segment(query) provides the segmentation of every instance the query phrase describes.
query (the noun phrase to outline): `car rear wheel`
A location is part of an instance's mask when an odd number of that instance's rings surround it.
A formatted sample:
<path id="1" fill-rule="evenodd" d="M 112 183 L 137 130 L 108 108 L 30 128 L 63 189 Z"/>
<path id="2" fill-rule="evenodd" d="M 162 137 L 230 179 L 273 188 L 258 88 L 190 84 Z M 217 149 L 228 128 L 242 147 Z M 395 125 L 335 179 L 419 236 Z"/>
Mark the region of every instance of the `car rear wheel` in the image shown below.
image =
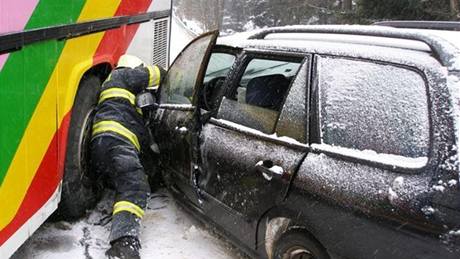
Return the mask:
<path id="1" fill-rule="evenodd" d="M 97 200 L 96 192 L 97 188 L 94 177 L 91 176 L 89 165 L 89 146 L 92 122 L 92 117 L 94 108 L 97 102 L 101 81 L 99 78 L 93 75 L 85 75 L 81 81 L 79 87 L 73 106 L 67 142 L 67 149 L 65 161 L 61 199 L 57 213 L 59 218 L 68 219 L 75 219 L 84 215 L 86 211 L 94 206 Z"/>
<path id="2" fill-rule="evenodd" d="M 279 259 L 329 259 L 329 256 L 326 251 L 324 247 L 317 241 L 309 235 L 299 230 L 291 230 L 282 235 L 275 244 L 274 251 L 274 258 Z"/>

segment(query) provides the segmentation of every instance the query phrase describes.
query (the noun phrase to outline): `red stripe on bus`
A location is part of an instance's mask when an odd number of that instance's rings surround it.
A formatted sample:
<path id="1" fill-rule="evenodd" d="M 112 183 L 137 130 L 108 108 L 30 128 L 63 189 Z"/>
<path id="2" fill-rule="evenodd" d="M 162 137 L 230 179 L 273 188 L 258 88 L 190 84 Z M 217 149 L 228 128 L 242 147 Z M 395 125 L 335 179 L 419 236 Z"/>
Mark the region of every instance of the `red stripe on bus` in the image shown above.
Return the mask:
<path id="1" fill-rule="evenodd" d="M 9 238 L 46 203 L 53 194 L 62 178 L 64 169 L 68 132 L 70 122 L 71 112 L 69 112 L 64 118 L 60 127 L 54 136 L 36 174 L 18 211 L 14 218 L 5 228 L 0 231 L 0 245 L 4 244 L 8 238 Z M 119 29 L 107 31 L 104 35 L 93 58 L 93 63 L 96 64 L 103 62 L 109 62 L 114 65 L 119 57 L 125 53 L 135 34 L 140 25 L 136 24 L 123 27 Z M 133 15 L 146 12 L 152 0 L 140 0 L 138 1 L 123 1 L 118 8 L 114 16 L 127 15 Z M 54 172 L 58 169 L 58 174 L 49 173 Z M 125 42 L 120 42 L 121 38 Z M 113 46 L 117 46 L 116 50 Z"/>
<path id="2" fill-rule="evenodd" d="M 32 182 L 21 205 L 12 221 L 3 229 L 0 232 L 0 247 L 9 238 L 46 203 L 53 194 L 58 186 L 59 183 L 62 178 L 61 174 L 55 174 L 58 157 L 58 138 L 66 134 L 68 130 L 70 119 L 70 111 L 64 118 L 60 128 L 53 138 Z M 65 148 L 61 149 L 65 151 Z"/>
<path id="3" fill-rule="evenodd" d="M 93 61 L 94 64 L 98 64 L 104 62 L 108 62 L 113 65 L 117 62 L 120 56 L 125 53 L 135 34 L 139 26 L 139 24 L 124 26 L 120 29 L 107 31 L 104 35 L 94 56 Z M 139 0 L 137 1 L 122 1 L 116 12 L 114 16 L 131 15 L 139 14 L 146 12 L 152 1 L 153 0 Z M 120 40 L 123 39 L 123 42 Z M 109 55 L 106 53 L 110 53 Z"/>

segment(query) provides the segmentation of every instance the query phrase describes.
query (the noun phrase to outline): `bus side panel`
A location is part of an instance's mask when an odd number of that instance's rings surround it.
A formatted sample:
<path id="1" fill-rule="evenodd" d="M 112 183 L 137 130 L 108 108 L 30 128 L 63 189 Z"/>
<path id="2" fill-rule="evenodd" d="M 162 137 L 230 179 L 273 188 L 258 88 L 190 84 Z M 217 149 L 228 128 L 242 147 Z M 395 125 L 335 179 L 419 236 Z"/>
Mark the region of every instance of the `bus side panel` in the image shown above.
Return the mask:
<path id="1" fill-rule="evenodd" d="M 23 129 L 16 148 L 12 147 L 14 156 L 10 162 L 0 159 L 3 164 L 8 164 L 4 173 L 4 181 L 0 181 L 0 199 L 7 201 L 11 205 L 8 211 L 2 210 L 0 217 L 0 256 L 10 255 L 13 251 L 3 251 L 5 247 L 13 247 L 4 244 L 13 240 L 19 244 L 14 246 L 13 252 L 23 241 L 24 233 L 31 234 L 54 209 L 42 211 L 45 203 L 57 202 L 59 194 L 58 189 L 62 178 L 65 150 L 73 100 L 81 77 L 91 66 L 103 62 L 108 62 L 112 64 L 125 52 L 134 35 L 138 25 L 122 26 L 121 28 L 64 41 L 50 41 L 31 45 L 26 47 L 21 51 L 10 54 L 4 66 L 0 71 L 0 92 L 2 100 L 9 94 L 18 95 L 15 103 L 23 103 L 29 100 L 28 92 L 39 95 L 39 100 L 33 105 L 29 119 L 25 118 L 27 114 L 24 108 L 16 105 L 9 114 L 0 114 L 2 118 L 6 123 L 1 125 L 22 123 Z M 87 1 L 78 17 L 78 22 L 120 15 L 143 13 L 152 2 L 149 0 L 132 2 L 122 1 L 119 6 L 113 3 L 119 1 Z M 11 76 L 6 72 L 12 63 L 25 64 L 31 60 L 33 56 L 28 53 L 28 49 L 36 54 L 41 53 L 41 57 L 35 56 L 32 63 L 23 67 L 19 65 L 15 66 L 16 77 Z M 37 80 L 33 80 L 33 75 L 47 74 L 43 71 L 46 66 L 51 66 L 47 81 L 41 83 Z M 10 135 L 6 128 L 0 128 L 2 137 L 0 141 L 0 146 L 5 146 L 5 137 Z M 15 84 L 15 88 L 5 92 L 3 86 Z M 9 199 L 13 189 L 17 195 L 16 199 Z M 16 177 L 14 181 L 5 181 L 12 176 Z M 59 57 L 54 60 L 49 57 L 53 55 Z M 16 131 L 21 125 L 14 125 Z M 28 70 L 33 66 L 35 71 Z M 42 49 L 37 47 L 43 44 Z M 39 221 L 33 219 L 39 217 Z M 35 11 L 41 9 L 37 7 Z"/>
<path id="2" fill-rule="evenodd" d="M 125 53 L 139 25 L 134 23 L 134 25 L 124 26 L 118 29 L 106 31 L 101 38 L 96 41 L 88 42 L 87 52 L 77 55 L 86 57 L 84 64 L 78 64 L 68 68 L 68 71 L 61 72 L 62 84 L 58 92 L 58 119 L 60 123 L 59 130 L 59 151 L 59 171 L 62 176 L 63 172 L 66 153 L 66 147 L 68 138 L 67 134 L 71 116 L 71 112 L 76 94 L 78 85 L 80 80 L 83 75 L 91 66 L 95 66 L 102 63 L 107 63 L 114 67 L 119 57 Z M 150 0 L 144 0 L 140 1 L 122 1 L 113 16 L 133 15 L 146 12 L 148 7 L 153 2 Z M 82 44 L 81 42 L 75 42 L 74 46 L 74 50 L 70 51 L 70 55 L 79 50 Z M 64 75 L 71 75 L 66 79 Z M 89 60 L 91 64 L 86 63 Z"/>
<path id="3" fill-rule="evenodd" d="M 25 214 L 32 214 L 45 203 L 30 204 L 23 209 L 26 213 L 17 213 L 29 189 L 31 184 L 40 168 L 50 169 L 44 178 L 40 178 L 44 187 L 48 186 L 47 180 L 56 178 L 56 171 L 57 143 L 52 141 L 56 128 L 56 93 L 55 80 L 50 79 L 60 54 L 64 46 L 64 41 L 48 41 L 26 46 L 20 51 L 12 53 L 8 56 L 0 72 L 0 96 L 2 100 L 0 104 L 1 133 L 0 146 L 0 199 L 7 201 L 3 204 L 0 216 L 0 246 L 29 217 Z M 51 23 L 50 17 L 43 13 L 60 13 L 63 17 L 58 18 L 56 22 L 76 21 L 83 5 L 83 0 L 78 7 L 76 0 L 66 9 L 62 11 L 62 5 L 50 0 L 39 2 L 24 28 L 28 29 L 37 27 Z M 41 197 L 46 197 L 46 188 L 36 194 L 37 199 Z M 16 6 L 13 1 L 9 1 L 11 6 Z M 45 154 L 49 154 L 47 159 L 44 159 Z M 54 192 L 57 186 L 52 186 Z"/>

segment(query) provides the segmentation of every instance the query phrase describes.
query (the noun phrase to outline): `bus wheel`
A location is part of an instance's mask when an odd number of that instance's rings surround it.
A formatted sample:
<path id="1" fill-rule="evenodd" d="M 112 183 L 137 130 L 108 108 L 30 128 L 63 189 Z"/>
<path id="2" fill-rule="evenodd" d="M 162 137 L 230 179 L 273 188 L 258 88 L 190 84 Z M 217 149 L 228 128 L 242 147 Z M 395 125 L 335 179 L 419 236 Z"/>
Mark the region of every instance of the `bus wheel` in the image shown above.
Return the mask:
<path id="1" fill-rule="evenodd" d="M 88 209 L 93 208 L 97 201 L 97 186 L 95 178 L 91 176 L 89 168 L 89 144 L 91 136 L 91 131 L 93 110 L 97 102 L 99 90 L 101 85 L 101 80 L 97 77 L 93 75 L 85 75 L 81 81 L 77 93 L 72 110 L 70 125 L 68 133 L 66 159 L 65 157 L 64 173 L 61 198 L 57 213 L 60 219 L 76 219 L 84 215 Z"/>
<path id="2" fill-rule="evenodd" d="M 275 244 L 274 251 L 274 258 L 277 259 L 329 259 L 329 256 L 324 247 L 313 238 L 309 235 L 300 230 L 295 230 L 295 229 L 286 232 L 281 236 Z"/>

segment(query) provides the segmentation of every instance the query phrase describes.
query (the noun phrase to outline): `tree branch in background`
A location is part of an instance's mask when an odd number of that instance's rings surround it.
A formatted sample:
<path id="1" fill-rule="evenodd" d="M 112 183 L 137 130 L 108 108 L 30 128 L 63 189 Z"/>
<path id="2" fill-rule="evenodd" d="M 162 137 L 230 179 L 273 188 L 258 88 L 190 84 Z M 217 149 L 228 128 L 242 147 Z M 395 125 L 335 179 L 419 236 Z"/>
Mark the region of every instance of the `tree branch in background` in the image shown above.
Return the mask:
<path id="1" fill-rule="evenodd" d="M 343 0 L 342 3 L 342 9 L 346 11 L 351 11 L 352 9 L 352 0 Z"/>
<path id="2" fill-rule="evenodd" d="M 338 0 L 192 0 L 174 0 L 174 7 L 179 17 L 189 21 L 193 24 L 202 26 L 204 31 L 218 29 L 224 34 L 255 29 L 264 27 L 300 24 L 367 24 L 383 20 L 460 20 L 459 0 Z"/>
<path id="3" fill-rule="evenodd" d="M 450 0 L 450 8 L 452 15 L 458 19 L 460 18 L 460 16 L 459 1 L 457 0 Z"/>

